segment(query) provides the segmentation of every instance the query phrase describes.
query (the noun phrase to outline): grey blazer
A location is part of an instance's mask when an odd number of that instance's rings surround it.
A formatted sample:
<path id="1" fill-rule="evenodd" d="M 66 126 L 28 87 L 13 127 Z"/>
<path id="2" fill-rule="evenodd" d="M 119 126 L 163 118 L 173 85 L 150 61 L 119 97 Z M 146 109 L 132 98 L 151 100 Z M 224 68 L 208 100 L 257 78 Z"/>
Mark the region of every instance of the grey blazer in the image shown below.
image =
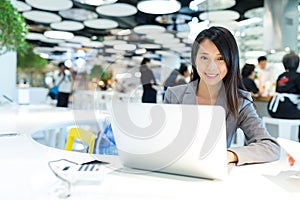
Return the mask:
<path id="1" fill-rule="evenodd" d="M 238 116 L 237 120 L 229 113 L 224 103 L 224 96 L 217 99 L 216 105 L 224 107 L 226 114 L 227 145 L 228 149 L 236 153 L 238 157 L 238 161 L 237 165 L 240 165 L 250 163 L 260 163 L 274 161 L 279 159 L 280 155 L 280 147 L 276 140 L 271 136 L 263 125 L 261 119 L 258 115 L 254 107 L 250 93 L 242 90 L 240 90 L 248 99 L 239 98 L 239 103 Z M 194 81 L 187 84 L 172 87 L 168 87 L 165 96 L 164 102 L 171 104 L 196 104 L 196 89 L 199 81 Z M 243 130 L 245 137 L 245 146 L 241 147 L 234 147 L 230 148 L 231 143 L 233 138 L 236 133 L 237 128 L 241 128 Z"/>

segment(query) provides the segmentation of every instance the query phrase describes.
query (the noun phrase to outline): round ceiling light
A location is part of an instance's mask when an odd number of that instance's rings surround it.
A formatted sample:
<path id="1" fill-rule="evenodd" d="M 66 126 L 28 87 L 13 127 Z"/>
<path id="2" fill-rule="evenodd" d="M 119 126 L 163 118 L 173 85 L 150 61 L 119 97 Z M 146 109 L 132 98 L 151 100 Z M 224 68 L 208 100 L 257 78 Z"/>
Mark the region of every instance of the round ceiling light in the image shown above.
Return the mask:
<path id="1" fill-rule="evenodd" d="M 166 28 L 162 26 L 154 25 L 142 25 L 134 27 L 133 31 L 136 33 L 141 34 L 157 33 L 160 33 L 165 32 Z"/>
<path id="2" fill-rule="evenodd" d="M 198 11 L 207 11 L 218 10 L 222 10 L 230 8 L 236 5 L 236 0 L 194 0 L 190 2 L 189 7 L 191 10 Z"/>
<path id="3" fill-rule="evenodd" d="M 84 25 L 90 28 L 99 29 L 110 29 L 118 27 L 119 24 L 116 21 L 108 19 L 91 19 L 93 20 L 88 20 L 84 21 Z"/>
<path id="4" fill-rule="evenodd" d="M 137 8 L 129 4 L 123 3 L 116 3 L 114 4 L 103 5 L 96 8 L 96 12 L 100 14 L 101 15 L 113 17 L 122 17 L 131 16 L 137 13 Z"/>
<path id="5" fill-rule="evenodd" d="M 35 8 L 43 10 L 52 11 L 57 11 L 69 9 L 73 6 L 73 2 L 70 0 L 50 0 L 52 1 L 44 0 L 26 0 L 26 3 L 30 5 Z"/>
<path id="6" fill-rule="evenodd" d="M 229 10 L 219 10 L 217 11 L 212 11 L 204 12 L 199 15 L 199 17 L 201 20 L 218 21 L 222 21 L 237 20 L 240 16 L 240 15 L 237 11 Z"/>
<path id="7" fill-rule="evenodd" d="M 247 18 L 251 18 L 256 17 L 263 18 L 264 16 L 265 11 L 264 7 L 258 7 L 260 8 L 255 8 L 248 10 L 244 13 L 244 16 Z"/>
<path id="8" fill-rule="evenodd" d="M 116 44 L 112 46 L 114 47 L 113 48 L 117 50 L 128 51 L 132 51 L 136 50 L 136 45 L 134 44 Z"/>
<path id="9" fill-rule="evenodd" d="M 150 14 L 169 14 L 174 13 L 180 10 L 181 6 L 181 3 L 177 1 L 173 0 L 154 0 L 156 1 L 150 0 L 145 0 L 147 1 L 142 1 L 137 4 L 137 7 L 139 11 Z"/>
<path id="10" fill-rule="evenodd" d="M 85 47 L 97 48 L 101 48 L 105 45 L 101 42 L 97 41 L 91 41 L 89 42 L 84 42 L 81 44 Z"/>
<path id="11" fill-rule="evenodd" d="M 45 37 L 53 39 L 63 39 L 68 40 L 73 38 L 74 36 L 74 34 L 69 32 L 61 31 L 45 31 L 44 34 Z"/>
<path id="12" fill-rule="evenodd" d="M 53 29 L 68 31 L 76 31 L 80 30 L 84 28 L 84 26 L 81 22 L 65 20 L 66 21 L 63 21 L 49 24 L 51 25 L 49 26 Z"/>
<path id="13" fill-rule="evenodd" d="M 73 43 L 81 43 L 81 44 L 86 42 L 90 42 L 91 41 L 88 37 L 80 36 L 75 36 L 71 39 L 69 39 L 66 41 Z"/>
<path id="14" fill-rule="evenodd" d="M 160 49 L 163 47 L 159 44 L 146 43 L 144 44 L 138 44 L 138 47 L 141 48 L 148 49 L 149 50 L 153 50 Z"/>
<path id="15" fill-rule="evenodd" d="M 33 11 L 28 11 L 23 13 L 23 17 L 29 20 L 34 21 L 40 23 L 45 23 L 49 24 L 54 22 L 58 22 L 61 21 L 61 17 L 58 15 L 50 12 L 40 11 L 35 10 Z"/>
<path id="16" fill-rule="evenodd" d="M 27 4 L 23 2 L 19 1 L 15 1 L 14 5 L 13 3 L 12 5 L 19 11 L 17 12 L 22 12 L 31 10 L 32 9 L 31 6 L 30 6 Z"/>
<path id="17" fill-rule="evenodd" d="M 27 40 L 39 40 L 45 37 L 44 36 L 44 35 L 40 33 L 29 32 L 25 37 Z"/>
<path id="18" fill-rule="evenodd" d="M 107 40 L 103 41 L 103 44 L 107 46 L 113 46 L 119 44 L 126 44 L 127 42 L 123 40 L 116 40 L 110 39 L 112 40 Z"/>
<path id="19" fill-rule="evenodd" d="M 77 8 L 72 8 L 67 10 L 59 11 L 59 15 L 63 17 L 64 18 L 73 20 L 82 21 L 93 19 L 96 19 L 98 17 L 97 13 L 89 10 Z"/>
<path id="20" fill-rule="evenodd" d="M 81 4 L 85 4 L 94 6 L 98 6 L 107 4 L 111 4 L 117 2 L 117 0 L 74 0 L 75 2 L 79 2 Z"/>

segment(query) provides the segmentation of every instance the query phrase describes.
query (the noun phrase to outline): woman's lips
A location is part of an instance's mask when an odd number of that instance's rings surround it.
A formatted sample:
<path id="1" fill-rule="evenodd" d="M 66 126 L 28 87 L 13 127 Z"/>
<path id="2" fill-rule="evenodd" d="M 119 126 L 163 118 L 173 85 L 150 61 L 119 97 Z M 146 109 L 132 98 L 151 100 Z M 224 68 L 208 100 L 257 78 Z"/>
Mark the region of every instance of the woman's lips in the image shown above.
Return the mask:
<path id="1" fill-rule="evenodd" d="M 209 73 L 205 73 L 206 77 L 210 79 L 216 78 L 218 75 L 218 74 Z"/>

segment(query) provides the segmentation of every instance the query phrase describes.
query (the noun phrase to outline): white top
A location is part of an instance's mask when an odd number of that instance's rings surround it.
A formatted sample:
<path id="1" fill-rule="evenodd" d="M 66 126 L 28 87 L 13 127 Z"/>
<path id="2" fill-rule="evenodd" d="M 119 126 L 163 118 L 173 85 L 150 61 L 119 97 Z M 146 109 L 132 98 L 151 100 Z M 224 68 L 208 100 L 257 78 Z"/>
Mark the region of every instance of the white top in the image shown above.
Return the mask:
<path id="1" fill-rule="evenodd" d="M 71 93 L 72 89 L 72 79 L 71 72 L 68 70 L 63 71 L 65 72 L 65 76 L 61 75 L 59 77 L 59 70 L 57 70 L 54 72 L 54 76 L 55 84 L 58 85 L 59 83 L 59 92 L 67 93 Z"/>
<path id="2" fill-rule="evenodd" d="M 276 81 L 276 79 L 274 73 L 271 68 L 260 69 L 261 68 L 257 67 L 258 77 L 259 75 L 262 84 L 269 84 L 267 83 L 271 84 Z"/>

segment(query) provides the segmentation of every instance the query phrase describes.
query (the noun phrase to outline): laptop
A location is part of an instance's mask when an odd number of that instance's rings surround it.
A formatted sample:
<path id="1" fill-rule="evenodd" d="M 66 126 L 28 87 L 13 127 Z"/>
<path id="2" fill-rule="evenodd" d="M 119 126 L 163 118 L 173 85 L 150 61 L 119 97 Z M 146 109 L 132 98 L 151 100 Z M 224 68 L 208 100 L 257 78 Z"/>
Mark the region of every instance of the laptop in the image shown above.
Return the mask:
<path id="1" fill-rule="evenodd" d="M 112 102 L 109 106 L 110 118 L 113 131 L 120 159 L 123 165 L 129 168 L 188 176 L 210 179 L 217 179 L 222 180 L 228 176 L 226 137 L 226 127 L 225 112 L 223 108 L 219 106 L 168 104 L 163 104 L 116 102 Z"/>
<path id="2" fill-rule="evenodd" d="M 298 141 L 294 141 L 289 139 L 279 137 L 278 136 L 277 141 L 280 145 L 286 152 L 287 153 L 288 153 L 296 160 L 300 160 L 300 143 Z"/>

